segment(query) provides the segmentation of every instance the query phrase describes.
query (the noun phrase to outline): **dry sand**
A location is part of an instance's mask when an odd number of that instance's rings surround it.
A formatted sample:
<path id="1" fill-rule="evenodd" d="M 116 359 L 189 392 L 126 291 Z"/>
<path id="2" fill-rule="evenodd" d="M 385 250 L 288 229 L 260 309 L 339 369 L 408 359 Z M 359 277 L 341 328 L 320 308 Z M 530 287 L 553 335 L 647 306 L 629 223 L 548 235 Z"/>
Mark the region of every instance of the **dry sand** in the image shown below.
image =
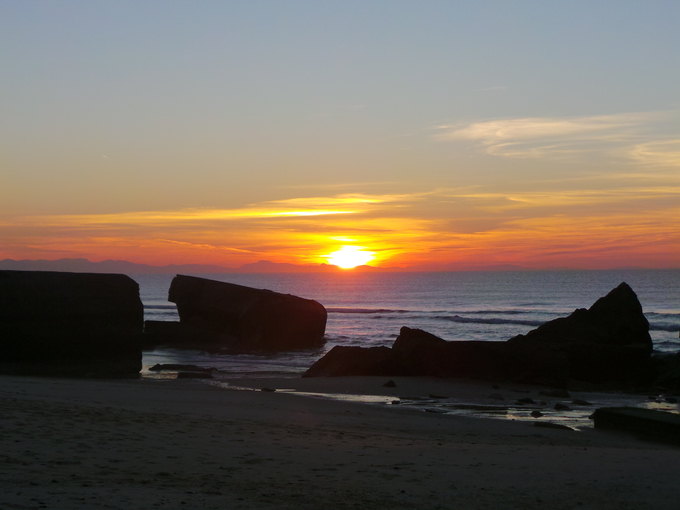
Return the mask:
<path id="1" fill-rule="evenodd" d="M 76 380 L 1 376 L 0 381 L 0 510 L 38 508 L 65 509 L 97 508 L 242 509 L 635 509 L 679 509 L 680 448 L 641 441 L 629 435 L 590 430 L 580 432 L 537 428 L 528 423 L 432 414 L 394 406 L 378 406 L 316 399 L 280 392 L 223 390 L 199 380 Z M 380 393 L 384 378 L 345 378 L 288 381 L 242 380 L 242 386 L 267 387 L 297 386 L 308 391 L 347 391 L 351 393 Z M 491 392 L 488 384 L 398 379 L 397 384 L 402 394 L 457 393 L 480 397 Z"/>

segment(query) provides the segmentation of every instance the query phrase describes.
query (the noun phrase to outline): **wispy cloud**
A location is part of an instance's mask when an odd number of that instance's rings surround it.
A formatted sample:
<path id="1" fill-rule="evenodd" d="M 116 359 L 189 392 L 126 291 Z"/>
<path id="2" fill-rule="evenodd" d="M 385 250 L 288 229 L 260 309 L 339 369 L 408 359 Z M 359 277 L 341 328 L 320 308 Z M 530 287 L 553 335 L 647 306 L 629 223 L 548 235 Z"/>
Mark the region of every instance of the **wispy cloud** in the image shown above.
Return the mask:
<path id="1" fill-rule="evenodd" d="M 486 153 L 498 156 L 522 158 L 559 157 L 587 152 L 611 153 L 639 159 L 649 157 L 664 148 L 663 144 L 670 142 L 659 141 L 659 137 L 664 137 L 651 128 L 677 116 L 677 112 L 647 112 L 612 115 L 563 118 L 557 117 L 538 117 L 490 120 L 470 123 L 438 126 L 435 138 L 441 141 L 469 141 L 479 143 Z"/>
<path id="2" fill-rule="evenodd" d="M 262 259 L 284 262 L 317 263 L 324 261 L 322 254 L 331 253 L 345 244 L 364 246 L 376 253 L 376 262 L 387 266 L 437 261 L 487 263 L 539 261 L 540 257 L 558 259 L 557 254 L 583 250 L 606 263 L 605 252 L 615 245 L 619 253 L 637 253 L 640 261 L 669 256 L 680 234 L 678 203 L 680 186 L 647 186 L 570 190 L 557 188 L 513 192 L 479 188 L 443 188 L 404 194 L 359 194 L 322 197 L 299 197 L 259 203 L 238 209 L 188 209 L 172 211 L 126 212 L 118 214 L 15 217 L 0 223 L 0 257 L 21 258 L 19 253 L 40 252 L 55 256 L 82 256 L 96 259 L 119 258 L 158 264 L 188 262 L 215 263 L 233 266 Z"/>
<path id="3" fill-rule="evenodd" d="M 680 139 L 674 139 L 670 140 L 664 140 L 648 142 L 635 145 L 630 150 L 629 156 L 643 164 L 648 165 L 664 167 L 680 167 Z"/>
<path id="4" fill-rule="evenodd" d="M 488 145 L 510 141 L 517 141 L 560 137 L 581 136 L 599 131 L 616 129 L 633 125 L 641 120 L 630 116 L 602 116 L 600 117 L 586 117 L 570 119 L 548 118 L 525 118 L 496 120 L 474 123 L 464 127 L 450 126 L 441 126 L 441 128 L 449 131 L 440 137 L 447 139 L 461 139 L 478 140 Z"/>
<path id="5" fill-rule="evenodd" d="M 63 225 L 76 226 L 113 225 L 117 224 L 128 225 L 157 225 L 253 219 L 306 217 L 359 214 L 367 205 L 388 199 L 383 197 L 378 198 L 360 195 L 344 195 L 336 197 L 297 198 L 265 202 L 237 209 L 192 208 L 166 211 L 139 211 L 103 214 L 58 215 L 25 217 L 25 222 L 47 226 Z"/>
<path id="6" fill-rule="evenodd" d="M 449 196 L 453 199 L 465 199 L 478 202 L 480 208 L 499 212 L 522 208 L 549 208 L 554 211 L 558 211 L 562 207 L 570 207 L 579 208 L 597 206 L 601 207 L 613 204 L 629 204 L 640 201 L 653 201 L 662 205 L 664 200 L 669 199 L 676 200 L 680 199 L 680 186 L 674 186 L 643 187 L 597 190 L 553 190 L 495 193 L 454 193 Z M 571 211 L 570 216 L 579 215 Z"/>

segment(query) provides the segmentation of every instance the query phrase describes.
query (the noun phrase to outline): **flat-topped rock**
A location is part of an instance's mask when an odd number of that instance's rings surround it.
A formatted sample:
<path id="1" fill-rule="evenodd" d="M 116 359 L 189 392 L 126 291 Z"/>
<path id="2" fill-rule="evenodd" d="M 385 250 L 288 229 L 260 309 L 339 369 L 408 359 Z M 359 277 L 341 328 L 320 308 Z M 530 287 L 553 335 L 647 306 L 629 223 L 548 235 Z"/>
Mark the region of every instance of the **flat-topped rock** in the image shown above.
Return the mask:
<path id="1" fill-rule="evenodd" d="M 594 427 L 598 428 L 631 432 L 642 436 L 647 439 L 657 440 L 668 442 L 680 443 L 680 415 L 664 411 L 630 407 L 618 407 L 614 408 L 599 408 L 593 413 Z"/>
<path id="2" fill-rule="evenodd" d="M 116 376 L 137 374 L 141 369 L 141 348 L 143 321 L 143 306 L 139 296 L 139 285 L 128 276 L 116 274 L 67 273 L 31 271 L 0 271 L 0 371 L 4 373 L 46 375 L 83 375 Z"/>
<path id="3" fill-rule="evenodd" d="M 169 301 L 176 303 L 181 324 L 201 329 L 211 336 L 211 343 L 232 351 L 282 351 L 321 347 L 325 342 L 324 336 L 327 317 L 327 312 L 321 304 L 313 300 L 266 290 L 190 276 L 178 275 L 173 279 L 169 293 Z"/>

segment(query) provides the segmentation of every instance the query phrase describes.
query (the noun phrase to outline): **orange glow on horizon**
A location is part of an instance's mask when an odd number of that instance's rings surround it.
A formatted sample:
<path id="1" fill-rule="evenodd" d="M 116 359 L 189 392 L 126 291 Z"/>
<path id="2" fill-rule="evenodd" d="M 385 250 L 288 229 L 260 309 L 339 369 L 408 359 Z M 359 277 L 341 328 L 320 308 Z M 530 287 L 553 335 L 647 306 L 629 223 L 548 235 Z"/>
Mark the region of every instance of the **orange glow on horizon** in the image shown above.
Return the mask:
<path id="1" fill-rule="evenodd" d="M 306 266 L 311 271 L 324 262 L 348 269 L 368 263 L 385 269 L 452 270 L 490 266 L 515 265 L 534 269 L 564 267 L 594 269 L 628 266 L 649 267 L 679 267 L 678 244 L 680 210 L 677 205 L 680 188 L 643 187 L 608 191 L 495 193 L 446 190 L 400 195 L 319 197 L 261 203 L 239 209 L 188 209 L 108 214 L 59 215 L 0 217 L 0 260 L 86 258 L 92 261 L 124 260 L 158 266 L 172 264 L 206 264 L 234 268 L 262 260 Z"/>

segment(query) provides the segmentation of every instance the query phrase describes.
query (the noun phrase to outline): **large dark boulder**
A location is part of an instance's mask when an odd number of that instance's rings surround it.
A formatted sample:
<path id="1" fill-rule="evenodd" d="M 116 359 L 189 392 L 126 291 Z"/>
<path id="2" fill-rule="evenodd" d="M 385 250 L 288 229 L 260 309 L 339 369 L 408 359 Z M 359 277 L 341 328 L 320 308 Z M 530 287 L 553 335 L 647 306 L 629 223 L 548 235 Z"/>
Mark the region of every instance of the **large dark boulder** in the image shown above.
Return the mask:
<path id="1" fill-rule="evenodd" d="M 498 381 L 508 381 L 564 387 L 576 380 L 589 383 L 638 384 L 649 379 L 650 358 L 652 347 L 648 324 L 636 295 L 627 284 L 623 283 L 602 298 L 598 299 L 589 310 L 579 309 L 567 317 L 553 320 L 526 334 L 515 337 L 506 342 L 462 341 L 446 341 L 422 330 L 403 327 L 390 352 L 381 352 L 381 363 L 367 363 L 370 356 L 359 348 L 344 352 L 342 357 L 335 353 L 331 363 L 319 359 L 305 375 L 350 375 L 346 372 L 356 372 L 355 364 L 362 366 L 362 373 L 353 375 L 375 375 L 386 376 L 409 375 L 468 378 Z M 369 374 L 371 366 L 379 367 L 380 373 Z"/>
<path id="2" fill-rule="evenodd" d="M 680 416 L 674 413 L 664 411 L 631 407 L 613 407 L 596 409 L 592 416 L 595 428 L 632 432 L 643 439 L 676 444 L 680 444 Z"/>
<path id="3" fill-rule="evenodd" d="M 652 342 L 649 332 L 649 324 L 643 313 L 642 307 L 634 291 L 625 282 L 620 285 L 598 300 L 588 309 L 577 309 L 567 317 L 555 319 L 544 324 L 524 335 L 519 335 L 510 339 L 510 343 L 522 343 L 535 342 L 543 344 L 550 343 L 565 345 L 570 344 L 589 344 L 623 346 L 641 346 L 651 353 L 652 349 Z"/>
<path id="4" fill-rule="evenodd" d="M 568 380 L 567 359 L 559 352 L 551 349 L 537 350 L 530 347 L 512 348 L 507 342 L 459 341 L 448 342 L 423 330 L 403 327 L 392 348 L 384 347 L 364 348 L 360 347 L 336 346 L 307 370 L 302 377 L 375 376 L 420 376 L 470 378 L 498 381 L 508 380 L 557 386 L 564 386 Z"/>
<path id="5" fill-rule="evenodd" d="M 140 299 L 138 284 L 127 276 L 118 274 L 102 274 L 23 271 L 0 271 L 0 371 L 4 373 L 50 375 L 76 375 L 121 376 L 137 374 L 141 369 L 142 350 L 143 306 Z"/>
<path id="6" fill-rule="evenodd" d="M 282 351 L 321 347 L 325 342 L 324 336 L 327 317 L 326 309 L 319 302 L 290 295 L 196 277 L 178 275 L 173 279 L 169 293 L 169 301 L 176 303 L 181 323 L 200 329 L 222 338 L 224 349 L 239 351 Z"/>
<path id="7" fill-rule="evenodd" d="M 424 363 L 429 364 L 428 356 L 423 356 L 423 352 L 432 352 L 444 346 L 449 342 L 421 329 L 402 327 L 399 335 L 396 339 L 392 347 L 397 352 L 405 359 L 411 359 L 414 365 L 418 366 Z"/>
<path id="8" fill-rule="evenodd" d="M 674 354 L 663 354 L 653 357 L 650 364 L 655 386 L 665 388 L 676 393 L 680 392 L 680 353 Z"/>
<path id="9" fill-rule="evenodd" d="M 495 381 L 511 380 L 516 382 L 537 383 L 563 387 L 569 378 L 567 357 L 556 348 L 537 348 L 533 346 L 513 346 L 506 342 L 464 341 L 446 341 L 422 330 L 402 327 L 392 349 L 402 362 L 407 365 L 413 375 L 444 377 L 471 378 Z"/>
<path id="10" fill-rule="evenodd" d="M 186 322 L 168 321 L 160 321 L 146 320 L 144 324 L 144 336 L 143 349 L 152 350 L 158 347 L 169 347 L 199 350 L 214 353 L 224 353 L 229 350 L 229 346 L 234 346 L 239 343 L 239 339 L 233 336 L 206 329 L 206 328 Z"/>
<path id="11" fill-rule="evenodd" d="M 652 352 L 652 342 L 649 332 L 649 324 L 643 313 L 642 307 L 634 291 L 625 282 L 620 285 L 598 300 L 588 309 L 578 309 L 568 316 L 550 321 L 524 335 L 519 335 L 507 341 L 514 347 L 557 348 L 567 356 L 569 363 L 570 378 L 575 380 L 596 383 L 615 381 L 628 381 L 633 382 L 644 369 Z"/>
<path id="12" fill-rule="evenodd" d="M 415 375 L 402 362 L 401 358 L 391 349 L 387 347 L 377 347 L 365 348 L 354 346 L 335 346 L 324 356 L 316 362 L 304 373 L 302 377 L 327 377 L 350 376 L 396 376 Z"/>

